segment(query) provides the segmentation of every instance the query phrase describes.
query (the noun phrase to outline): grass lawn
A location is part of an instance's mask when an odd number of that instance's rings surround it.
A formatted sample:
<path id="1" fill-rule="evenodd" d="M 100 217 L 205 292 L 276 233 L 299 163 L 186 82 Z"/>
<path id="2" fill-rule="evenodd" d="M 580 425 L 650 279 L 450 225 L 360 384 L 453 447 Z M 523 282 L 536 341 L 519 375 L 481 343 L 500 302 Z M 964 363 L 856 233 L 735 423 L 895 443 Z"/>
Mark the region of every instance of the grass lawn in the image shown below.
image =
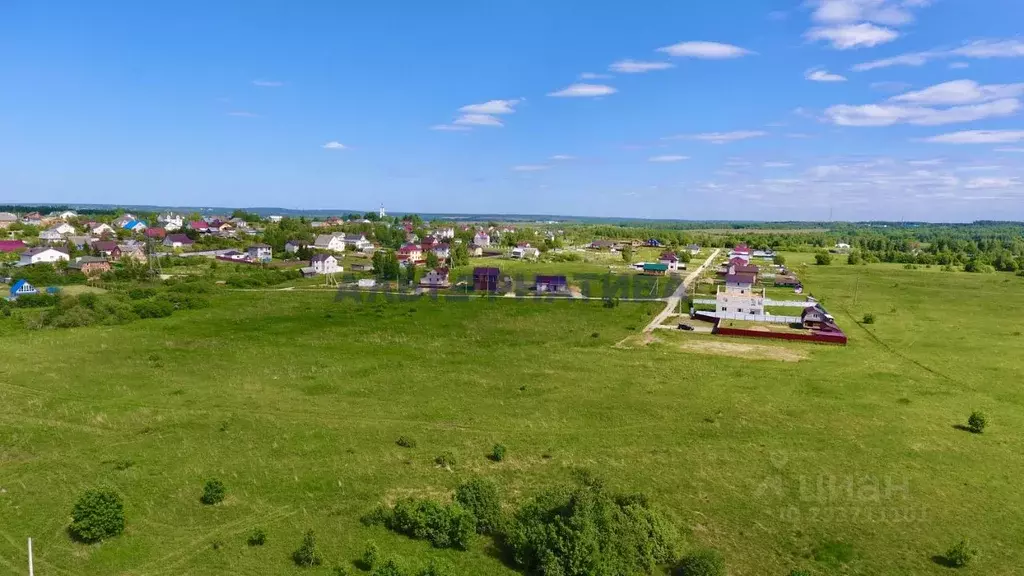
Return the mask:
<path id="1" fill-rule="evenodd" d="M 161 574 L 328 574 L 328 566 L 357 559 L 369 539 L 410 567 L 440 557 L 457 567 L 456 574 L 513 575 L 482 538 L 467 551 L 442 551 L 357 521 L 371 506 L 407 495 L 445 496 L 462 480 L 478 473 L 498 481 L 510 502 L 519 502 L 586 466 L 620 489 L 644 491 L 681 526 L 688 547 L 711 546 L 724 552 L 731 576 L 781 574 L 800 567 L 819 575 L 938 575 L 951 573 L 931 559 L 966 535 L 982 555 L 959 575 L 1015 574 L 1024 563 L 1020 448 L 1024 443 L 1023 307 L 1016 305 L 1024 279 L 1001 274 L 936 273 L 886 266 L 808 266 L 801 276 L 851 338 L 848 347 L 731 338 L 658 330 L 650 345 L 615 346 L 649 322 L 662 303 L 625 303 L 606 309 L 599 302 L 494 300 L 356 302 L 314 292 L 219 292 L 209 308 L 113 327 L 25 331 L 0 318 L 0 480 L 0 574 L 23 574 L 25 537 L 34 537 L 37 574 Z M 93 486 L 113 486 L 126 498 L 126 534 L 93 547 L 70 542 L 65 531 L 76 495 Z M 294 568 L 289 558 L 307 528 L 315 528 L 327 563 L 317 571 Z M 199 504 L 202 484 L 214 476 L 227 484 L 228 498 L 217 507 Z M 955 429 L 974 409 L 987 412 L 990 427 L 980 436 Z M 267 545 L 250 549 L 244 539 L 254 526 L 267 530 Z M 432 462 L 443 451 L 454 451 L 459 463 L 450 473 Z M 509 447 L 507 460 L 494 464 L 484 456 L 497 441 Z M 418 440 L 414 450 L 394 445 L 401 434 Z M 854 322 L 870 311 L 878 321 L 868 327 Z"/>

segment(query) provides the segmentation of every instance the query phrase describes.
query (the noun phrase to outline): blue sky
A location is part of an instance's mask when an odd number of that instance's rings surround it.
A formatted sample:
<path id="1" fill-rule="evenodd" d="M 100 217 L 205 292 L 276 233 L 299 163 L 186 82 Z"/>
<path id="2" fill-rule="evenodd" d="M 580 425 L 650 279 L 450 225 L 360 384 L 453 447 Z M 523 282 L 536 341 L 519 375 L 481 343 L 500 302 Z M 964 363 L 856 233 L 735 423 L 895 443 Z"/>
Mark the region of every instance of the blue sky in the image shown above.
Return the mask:
<path id="1" fill-rule="evenodd" d="M 374 209 L 381 203 L 393 211 L 531 213 L 701 219 L 915 219 L 923 220 L 1024 219 L 1024 37 L 1024 4 L 1018 0 L 890 0 L 562 2 L 371 2 L 226 0 L 165 2 L 17 0 L 0 5 L 0 201 L 132 203 Z"/>

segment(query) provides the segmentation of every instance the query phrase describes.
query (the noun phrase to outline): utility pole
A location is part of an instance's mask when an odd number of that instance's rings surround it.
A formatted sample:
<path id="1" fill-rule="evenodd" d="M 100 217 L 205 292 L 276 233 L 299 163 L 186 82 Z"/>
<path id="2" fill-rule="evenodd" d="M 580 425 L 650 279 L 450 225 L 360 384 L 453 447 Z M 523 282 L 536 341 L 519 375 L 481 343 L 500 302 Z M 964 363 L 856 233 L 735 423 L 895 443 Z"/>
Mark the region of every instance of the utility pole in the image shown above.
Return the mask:
<path id="1" fill-rule="evenodd" d="M 33 557 L 32 539 L 28 537 L 28 562 L 29 576 L 34 576 Z"/>

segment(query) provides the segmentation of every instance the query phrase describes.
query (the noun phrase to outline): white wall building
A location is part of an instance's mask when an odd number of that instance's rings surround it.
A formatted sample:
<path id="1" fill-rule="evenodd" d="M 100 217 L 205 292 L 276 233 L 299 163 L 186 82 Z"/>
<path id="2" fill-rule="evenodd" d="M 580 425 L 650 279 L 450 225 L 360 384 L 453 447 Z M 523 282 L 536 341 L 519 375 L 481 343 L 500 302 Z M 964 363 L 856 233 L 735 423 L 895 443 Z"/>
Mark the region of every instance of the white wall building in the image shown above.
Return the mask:
<path id="1" fill-rule="evenodd" d="M 46 247 L 41 247 L 32 249 L 22 253 L 20 257 L 19 265 L 28 265 L 40 263 L 52 263 L 60 261 L 69 261 L 70 259 L 68 254 L 62 250 Z"/>
<path id="2" fill-rule="evenodd" d="M 730 317 L 730 315 L 764 315 L 765 297 L 763 289 L 759 291 L 753 288 L 754 276 L 750 274 L 727 274 L 725 286 L 719 286 L 716 295 L 716 314 L 720 317 Z"/>

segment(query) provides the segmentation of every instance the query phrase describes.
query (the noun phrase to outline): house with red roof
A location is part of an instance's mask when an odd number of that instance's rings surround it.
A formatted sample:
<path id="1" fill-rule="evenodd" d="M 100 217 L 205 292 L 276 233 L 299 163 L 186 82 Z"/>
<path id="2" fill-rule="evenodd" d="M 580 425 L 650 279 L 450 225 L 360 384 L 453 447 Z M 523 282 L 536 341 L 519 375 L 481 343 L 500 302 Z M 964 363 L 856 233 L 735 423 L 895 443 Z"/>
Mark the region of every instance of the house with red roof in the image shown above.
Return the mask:
<path id="1" fill-rule="evenodd" d="M 662 253 L 659 257 L 659 263 L 665 264 L 667 267 L 669 272 L 674 272 L 678 271 L 679 259 L 675 252 L 667 251 Z"/>
<path id="2" fill-rule="evenodd" d="M 16 252 L 24 250 L 28 248 L 28 247 L 23 241 L 19 240 L 2 240 L 0 243 L 0 252 L 7 253 Z"/>
<path id="3" fill-rule="evenodd" d="M 202 233 L 206 233 L 210 231 L 210 226 L 206 221 L 202 220 L 198 220 L 189 223 L 188 225 L 189 229 Z"/>
<path id="4" fill-rule="evenodd" d="M 145 236 L 149 238 L 156 239 L 163 239 L 166 235 L 166 230 L 163 228 L 155 227 L 147 228 L 144 232 Z"/>
<path id="5" fill-rule="evenodd" d="M 398 255 L 399 259 L 403 259 L 415 262 L 420 262 L 423 258 L 423 251 L 419 245 L 411 243 L 407 243 L 400 247 L 398 251 Z"/>

